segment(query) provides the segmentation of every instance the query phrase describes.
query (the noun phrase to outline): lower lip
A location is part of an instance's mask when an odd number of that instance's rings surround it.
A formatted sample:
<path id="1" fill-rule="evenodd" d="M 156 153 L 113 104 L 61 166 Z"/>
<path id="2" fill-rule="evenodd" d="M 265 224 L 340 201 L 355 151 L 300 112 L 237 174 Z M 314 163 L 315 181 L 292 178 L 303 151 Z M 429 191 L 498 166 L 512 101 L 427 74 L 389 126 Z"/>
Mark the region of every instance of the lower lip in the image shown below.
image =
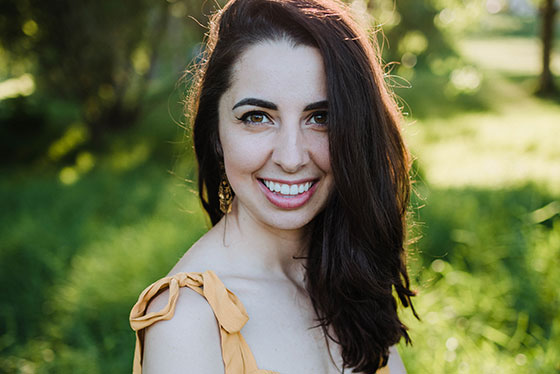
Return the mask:
<path id="1" fill-rule="evenodd" d="M 316 182 L 310 187 L 308 191 L 302 193 L 297 195 L 282 195 L 271 191 L 258 179 L 258 183 L 261 189 L 269 201 L 276 206 L 283 209 L 296 209 L 306 204 L 316 190 L 317 188 L 318 182 Z"/>

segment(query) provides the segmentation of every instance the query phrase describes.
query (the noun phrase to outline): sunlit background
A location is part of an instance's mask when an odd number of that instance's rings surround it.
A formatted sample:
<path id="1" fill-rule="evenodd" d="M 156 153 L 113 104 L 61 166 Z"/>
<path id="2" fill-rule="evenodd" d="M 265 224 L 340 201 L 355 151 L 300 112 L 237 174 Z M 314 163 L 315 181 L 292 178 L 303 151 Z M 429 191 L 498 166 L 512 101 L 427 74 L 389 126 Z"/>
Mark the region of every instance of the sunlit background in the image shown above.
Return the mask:
<path id="1" fill-rule="evenodd" d="M 193 154 L 189 137 L 185 135 L 182 102 L 189 82 L 184 70 L 198 55 L 213 1 L 177 0 L 95 0 L 75 1 L 1 0 L 0 9 L 0 373 L 131 373 L 134 336 L 128 325 L 128 312 L 143 288 L 166 272 L 208 227 L 195 194 Z M 415 194 L 412 207 L 415 222 L 410 237 L 418 239 L 411 247 L 409 262 L 421 322 L 404 312 L 415 345 L 398 347 L 409 373 L 560 373 L 560 94 L 560 22 L 552 10 L 560 8 L 559 0 L 371 0 L 352 3 L 362 23 L 374 31 L 383 48 L 388 80 L 405 115 L 404 131 L 415 158 Z M 550 50 L 548 68 L 543 68 L 543 51 Z"/>

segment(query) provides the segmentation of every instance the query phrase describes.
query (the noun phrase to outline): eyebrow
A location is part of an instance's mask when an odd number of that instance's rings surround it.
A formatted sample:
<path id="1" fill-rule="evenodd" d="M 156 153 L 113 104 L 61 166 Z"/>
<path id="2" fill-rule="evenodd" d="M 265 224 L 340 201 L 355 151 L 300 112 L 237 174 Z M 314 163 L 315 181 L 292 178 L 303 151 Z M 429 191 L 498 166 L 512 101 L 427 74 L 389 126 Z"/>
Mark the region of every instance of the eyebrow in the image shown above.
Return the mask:
<path id="1" fill-rule="evenodd" d="M 232 110 L 236 109 L 238 107 L 246 105 L 249 105 L 261 107 L 273 110 L 278 110 L 277 106 L 273 103 L 268 101 L 263 100 L 254 98 L 246 98 L 241 100 L 233 106 Z"/>
<path id="2" fill-rule="evenodd" d="M 268 101 L 255 98 L 244 98 L 235 104 L 232 109 L 233 110 L 241 106 L 248 105 L 256 106 L 266 108 L 272 110 L 278 110 L 277 105 L 273 103 Z M 317 109 L 324 109 L 328 108 L 328 100 L 323 100 L 321 101 L 315 102 L 307 105 L 304 109 L 304 111 L 309 111 Z"/>
<path id="3" fill-rule="evenodd" d="M 327 109 L 328 107 L 328 102 L 327 100 L 323 100 L 307 105 L 304 109 L 304 111 L 309 111 L 317 109 Z"/>

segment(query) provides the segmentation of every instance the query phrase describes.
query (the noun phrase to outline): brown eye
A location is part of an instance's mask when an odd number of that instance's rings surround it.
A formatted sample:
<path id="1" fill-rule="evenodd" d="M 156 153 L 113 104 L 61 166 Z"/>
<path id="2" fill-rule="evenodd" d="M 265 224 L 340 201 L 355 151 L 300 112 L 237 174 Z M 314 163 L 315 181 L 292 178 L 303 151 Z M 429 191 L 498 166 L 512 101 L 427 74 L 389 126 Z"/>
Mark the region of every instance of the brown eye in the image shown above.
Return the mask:
<path id="1" fill-rule="evenodd" d="M 269 118 L 265 113 L 256 111 L 252 111 L 245 114 L 240 118 L 239 118 L 243 123 L 248 124 L 261 124 L 271 122 Z"/>
<path id="2" fill-rule="evenodd" d="M 310 122 L 314 124 L 322 125 L 326 125 L 327 123 L 327 119 L 328 117 L 327 112 L 323 111 L 321 112 L 317 112 L 312 115 L 310 119 Z"/>
<path id="3" fill-rule="evenodd" d="M 249 116 L 248 115 L 248 120 L 251 122 L 259 123 L 264 121 L 265 117 L 263 114 L 253 114 Z"/>

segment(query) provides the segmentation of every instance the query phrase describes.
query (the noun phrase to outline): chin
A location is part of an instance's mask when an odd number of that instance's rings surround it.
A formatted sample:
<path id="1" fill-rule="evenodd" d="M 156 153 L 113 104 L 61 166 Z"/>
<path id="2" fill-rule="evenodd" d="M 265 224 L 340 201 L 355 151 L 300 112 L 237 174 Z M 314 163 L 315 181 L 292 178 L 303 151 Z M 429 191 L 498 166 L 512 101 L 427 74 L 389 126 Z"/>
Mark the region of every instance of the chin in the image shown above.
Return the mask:
<path id="1" fill-rule="evenodd" d="M 266 225 L 277 230 L 284 230 L 289 231 L 300 230 L 305 228 L 312 222 L 316 215 L 304 215 L 298 214 L 296 217 L 296 214 L 287 214 L 283 217 L 270 217 L 262 221 Z"/>

